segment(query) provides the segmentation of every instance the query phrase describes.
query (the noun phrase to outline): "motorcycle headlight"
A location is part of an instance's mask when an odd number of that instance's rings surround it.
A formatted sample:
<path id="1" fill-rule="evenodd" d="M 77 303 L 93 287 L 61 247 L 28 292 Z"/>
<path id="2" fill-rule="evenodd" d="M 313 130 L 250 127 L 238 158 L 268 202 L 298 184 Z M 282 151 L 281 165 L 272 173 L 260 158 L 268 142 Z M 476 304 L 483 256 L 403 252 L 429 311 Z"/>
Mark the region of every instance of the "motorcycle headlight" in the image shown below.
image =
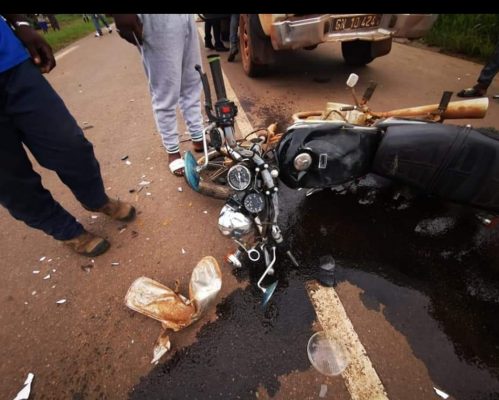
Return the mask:
<path id="1" fill-rule="evenodd" d="M 252 220 L 244 214 L 238 211 L 228 204 L 225 204 L 220 213 L 218 222 L 218 226 L 220 231 L 223 235 L 238 238 L 251 232 L 252 228 Z"/>

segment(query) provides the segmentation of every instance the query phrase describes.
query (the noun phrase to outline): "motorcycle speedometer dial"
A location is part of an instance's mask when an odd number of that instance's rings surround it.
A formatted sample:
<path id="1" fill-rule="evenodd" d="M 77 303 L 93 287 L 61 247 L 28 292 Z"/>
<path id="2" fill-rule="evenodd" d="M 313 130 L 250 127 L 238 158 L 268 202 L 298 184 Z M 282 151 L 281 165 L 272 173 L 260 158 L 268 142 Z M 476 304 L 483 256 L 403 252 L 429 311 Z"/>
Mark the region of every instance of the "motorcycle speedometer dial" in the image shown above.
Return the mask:
<path id="1" fill-rule="evenodd" d="M 229 169 L 227 176 L 228 183 L 234 190 L 241 191 L 246 189 L 250 185 L 252 176 L 249 168 L 241 164 L 237 164 Z"/>
<path id="2" fill-rule="evenodd" d="M 263 195 L 259 193 L 249 193 L 244 199 L 244 208 L 251 213 L 255 214 L 260 212 L 264 210 L 265 204 L 265 200 Z"/>

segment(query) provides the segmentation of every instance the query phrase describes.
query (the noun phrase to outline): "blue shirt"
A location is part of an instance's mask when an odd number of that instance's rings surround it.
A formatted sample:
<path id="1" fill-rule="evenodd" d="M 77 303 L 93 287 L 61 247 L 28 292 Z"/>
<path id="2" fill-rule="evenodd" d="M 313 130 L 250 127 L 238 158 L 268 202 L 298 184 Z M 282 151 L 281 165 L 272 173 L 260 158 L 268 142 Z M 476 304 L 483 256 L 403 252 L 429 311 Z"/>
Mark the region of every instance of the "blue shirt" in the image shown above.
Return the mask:
<path id="1" fill-rule="evenodd" d="M 5 71 L 21 63 L 30 57 L 29 53 L 22 43 L 14 33 L 4 18 L 0 16 L 0 73 Z"/>

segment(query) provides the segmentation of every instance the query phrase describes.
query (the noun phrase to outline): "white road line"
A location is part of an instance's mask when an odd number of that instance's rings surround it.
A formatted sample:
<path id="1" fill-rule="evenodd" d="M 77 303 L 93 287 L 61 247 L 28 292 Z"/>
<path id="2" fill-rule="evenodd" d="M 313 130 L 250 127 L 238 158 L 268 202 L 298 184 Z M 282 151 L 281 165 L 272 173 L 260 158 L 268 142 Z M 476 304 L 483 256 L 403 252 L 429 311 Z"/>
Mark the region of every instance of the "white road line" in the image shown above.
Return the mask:
<path id="1" fill-rule="evenodd" d="M 76 45 L 64 50 L 57 54 L 55 56 L 56 61 L 60 59 L 66 55 L 77 49 L 80 46 Z"/>
<path id="2" fill-rule="evenodd" d="M 348 390 L 353 400 L 387 400 L 388 398 L 386 391 L 370 360 L 364 347 L 360 341 L 356 333 L 334 288 L 329 288 L 323 287 L 317 284 L 309 284 L 307 288 L 319 321 L 327 337 L 331 340 L 340 344 L 347 354 L 349 364 L 342 374 Z"/>
<path id="3" fill-rule="evenodd" d="M 316 284 L 309 284 L 307 289 L 319 321 L 327 336 L 341 345 L 347 353 L 349 364 L 342 374 L 347 388 L 353 400 L 389 400 L 386 391 L 370 360 L 364 347 L 358 337 L 334 288 L 326 288 Z M 224 72 L 222 72 L 225 83 L 227 95 L 238 107 L 237 124 L 240 132 L 246 134 L 254 130 L 252 126 Z M 198 31 L 202 39 L 205 33 L 202 24 L 198 24 Z"/>
<path id="4" fill-rule="evenodd" d="M 223 77 L 225 84 L 226 91 L 227 97 L 235 103 L 238 108 L 238 113 L 236 119 L 236 133 L 239 137 L 243 137 L 254 130 L 252 126 L 233 89 L 223 70 L 222 71 Z M 198 30 L 199 34 L 203 39 L 204 35 L 204 24 L 198 24 Z"/>

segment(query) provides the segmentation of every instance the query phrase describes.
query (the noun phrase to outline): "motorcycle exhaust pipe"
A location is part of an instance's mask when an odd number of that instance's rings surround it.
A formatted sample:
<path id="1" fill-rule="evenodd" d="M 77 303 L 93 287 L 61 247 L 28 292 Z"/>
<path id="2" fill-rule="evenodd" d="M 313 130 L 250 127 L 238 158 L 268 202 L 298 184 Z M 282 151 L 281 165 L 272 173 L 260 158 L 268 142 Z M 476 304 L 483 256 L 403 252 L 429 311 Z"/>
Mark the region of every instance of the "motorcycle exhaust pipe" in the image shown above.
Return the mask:
<path id="1" fill-rule="evenodd" d="M 484 118 L 488 108 L 489 101 L 487 97 L 482 98 L 472 99 L 450 102 L 449 101 L 447 108 L 441 115 L 444 119 L 467 119 Z M 393 117 L 412 117 L 423 116 L 431 114 L 439 115 L 439 104 L 434 104 L 422 106 L 399 109 L 383 112 L 372 112 L 373 116 L 382 118 Z"/>

